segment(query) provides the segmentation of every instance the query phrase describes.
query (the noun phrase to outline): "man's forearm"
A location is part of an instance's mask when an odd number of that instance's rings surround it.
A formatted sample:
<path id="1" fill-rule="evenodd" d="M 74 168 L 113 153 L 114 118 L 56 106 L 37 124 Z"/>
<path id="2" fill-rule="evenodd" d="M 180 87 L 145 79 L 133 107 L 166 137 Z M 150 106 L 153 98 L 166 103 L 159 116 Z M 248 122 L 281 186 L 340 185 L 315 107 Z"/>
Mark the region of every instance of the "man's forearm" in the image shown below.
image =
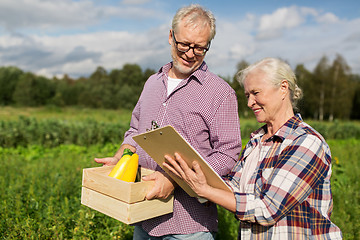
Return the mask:
<path id="1" fill-rule="evenodd" d="M 120 160 L 122 156 L 125 149 L 127 148 L 131 150 L 131 151 L 135 153 L 136 152 L 136 148 L 134 146 L 127 144 L 122 144 L 116 153 L 115 153 L 114 157 L 119 160 Z"/>

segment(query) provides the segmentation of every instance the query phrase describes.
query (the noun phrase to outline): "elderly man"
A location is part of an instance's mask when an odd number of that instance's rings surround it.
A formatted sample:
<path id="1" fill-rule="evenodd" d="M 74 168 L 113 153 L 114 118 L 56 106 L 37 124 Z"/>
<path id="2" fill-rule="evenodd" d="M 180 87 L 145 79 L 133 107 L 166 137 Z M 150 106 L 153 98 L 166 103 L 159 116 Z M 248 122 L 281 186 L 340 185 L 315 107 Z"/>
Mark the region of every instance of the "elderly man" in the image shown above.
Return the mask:
<path id="1" fill-rule="evenodd" d="M 173 213 L 147 220 L 140 223 L 134 228 L 134 239 L 213 239 L 217 229 L 217 209 L 215 204 L 211 203 L 202 204 L 195 198 L 189 196 L 179 187 L 172 180 L 133 140 L 132 136 L 145 132 L 155 122 L 158 126 L 172 125 L 202 156 L 219 175 L 226 175 L 238 159 L 241 148 L 241 141 L 237 102 L 234 90 L 223 80 L 209 71 L 208 67 L 204 60 L 206 54 L 215 35 L 215 19 L 212 13 L 197 5 L 192 5 L 179 9 L 173 19 L 172 28 L 169 33 L 169 43 L 171 47 L 172 62 L 165 65 L 147 80 L 138 102 L 133 111 L 129 130 L 125 133 L 124 140 L 120 148 L 113 157 L 103 158 L 95 158 L 96 162 L 108 165 L 116 164 L 125 148 L 135 151 L 140 155 L 139 164 L 144 167 L 156 170 L 154 174 L 148 176 L 143 180 L 155 180 L 155 187 L 147 193 L 147 199 L 160 198 L 166 198 L 174 192 L 174 209 Z"/>

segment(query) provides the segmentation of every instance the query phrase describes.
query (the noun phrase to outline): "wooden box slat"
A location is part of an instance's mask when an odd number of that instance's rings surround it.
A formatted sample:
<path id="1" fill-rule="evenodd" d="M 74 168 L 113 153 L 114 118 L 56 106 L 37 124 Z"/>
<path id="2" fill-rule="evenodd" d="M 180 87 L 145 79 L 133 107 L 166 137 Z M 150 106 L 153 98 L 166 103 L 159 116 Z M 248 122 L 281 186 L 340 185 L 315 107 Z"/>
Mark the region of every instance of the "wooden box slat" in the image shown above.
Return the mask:
<path id="1" fill-rule="evenodd" d="M 87 188 L 83 187 L 82 190 L 82 194 L 81 203 L 91 208 L 111 217 L 120 221 L 127 224 L 131 224 L 151 218 L 159 216 L 173 212 L 173 196 L 171 196 L 165 200 L 156 199 L 152 200 L 145 200 L 137 203 L 129 204 Z"/>
<path id="2" fill-rule="evenodd" d="M 153 181 L 148 181 L 133 183 L 125 182 L 108 176 L 108 175 L 114 166 L 106 166 L 102 167 L 99 167 L 83 169 L 83 175 L 82 186 L 92 189 L 99 192 L 113 197 L 117 199 L 128 203 L 132 203 L 144 200 L 147 192 L 153 187 L 154 183 Z M 141 168 L 141 174 L 146 175 L 151 173 L 154 171 L 147 169 Z"/>
<path id="3" fill-rule="evenodd" d="M 171 196 L 165 200 L 156 199 L 150 200 L 145 199 L 146 194 L 154 185 L 154 181 L 145 181 L 133 183 L 125 182 L 108 176 L 108 175 L 114 166 L 106 166 L 102 167 L 88 168 L 83 169 L 82 187 L 81 202 L 82 204 L 107 215 L 127 224 L 130 224 L 173 212 L 173 196 Z M 152 173 L 152 170 L 141 168 L 141 176 Z"/>

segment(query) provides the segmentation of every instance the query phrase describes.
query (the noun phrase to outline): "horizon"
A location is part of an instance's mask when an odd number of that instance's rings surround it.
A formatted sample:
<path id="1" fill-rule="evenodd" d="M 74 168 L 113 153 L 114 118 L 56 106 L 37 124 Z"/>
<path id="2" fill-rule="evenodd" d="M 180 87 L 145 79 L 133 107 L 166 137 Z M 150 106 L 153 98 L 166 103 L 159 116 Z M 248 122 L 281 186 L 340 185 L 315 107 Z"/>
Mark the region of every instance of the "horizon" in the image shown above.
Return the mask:
<path id="1" fill-rule="evenodd" d="M 156 71 L 162 66 L 171 60 L 168 38 L 172 18 L 178 8 L 192 3 L 192 1 L 184 1 L 173 3 L 169 1 L 151 0 L 124 0 L 120 1 L 106 0 L 101 2 L 88 0 L 65 0 L 61 1 L 27 0 L 12 1 L 6 0 L 0 2 L 0 61 L 2 66 L 15 66 L 25 71 L 29 71 L 38 75 L 62 77 L 66 74 L 73 78 L 89 76 L 99 65 L 108 71 L 122 68 L 124 64 L 137 64 L 143 69 L 152 69 Z M 360 2 L 354 0 L 336 1 L 310 1 L 262 0 L 257 2 L 200 0 L 198 3 L 214 13 L 216 19 L 217 33 L 205 58 L 210 70 L 216 74 L 226 77 L 235 75 L 237 63 L 243 60 L 252 63 L 264 57 L 278 57 L 287 61 L 293 69 L 299 64 L 303 64 L 311 72 L 323 56 L 328 57 L 330 65 L 338 53 L 344 58 L 354 74 L 360 74 Z"/>

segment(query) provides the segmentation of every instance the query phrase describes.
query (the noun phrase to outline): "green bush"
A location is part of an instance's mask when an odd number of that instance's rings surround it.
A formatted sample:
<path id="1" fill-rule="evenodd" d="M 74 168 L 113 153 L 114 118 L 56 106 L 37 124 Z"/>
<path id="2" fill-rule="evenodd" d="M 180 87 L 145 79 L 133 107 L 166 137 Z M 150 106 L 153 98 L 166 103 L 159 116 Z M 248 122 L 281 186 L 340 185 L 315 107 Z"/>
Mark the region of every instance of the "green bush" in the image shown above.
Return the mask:
<path id="1" fill-rule="evenodd" d="M 96 120 L 89 118 L 81 120 L 72 120 L 49 118 L 41 119 L 30 117 L 21 116 L 16 120 L 0 120 L 0 146 L 5 147 L 9 147 L 26 146 L 34 144 L 50 147 L 54 147 L 63 144 L 74 144 L 82 146 L 87 146 L 95 144 L 103 144 L 111 143 L 120 144 L 123 138 L 125 132 L 129 127 L 128 121 L 109 122 Z M 324 122 L 311 122 L 310 124 L 327 139 L 347 139 L 351 138 L 360 139 L 360 124 L 349 122 L 336 122 L 332 123 Z M 243 138 L 249 138 L 251 132 L 257 129 L 262 125 L 254 120 L 241 119 L 241 133 Z"/>
<path id="2" fill-rule="evenodd" d="M 51 119 L 46 119 L 40 120 L 33 118 L 21 116 L 17 121 L 0 121 L 0 146 L 5 147 L 9 147 L 26 146 L 34 144 L 50 147 L 54 147 L 63 144 L 74 144 L 82 146 L 88 146 L 94 144 L 98 144 L 115 143 L 120 144 L 124 134 L 129 127 L 121 122 L 115 123 L 97 121 L 90 119 L 79 121 L 74 121 Z"/>
<path id="3" fill-rule="evenodd" d="M 319 122 L 313 121 L 315 122 L 309 122 L 310 125 L 323 135 L 325 139 L 350 139 L 348 138 L 360 139 L 360 124 L 356 122 L 343 122 L 339 121 L 329 122 Z"/>

